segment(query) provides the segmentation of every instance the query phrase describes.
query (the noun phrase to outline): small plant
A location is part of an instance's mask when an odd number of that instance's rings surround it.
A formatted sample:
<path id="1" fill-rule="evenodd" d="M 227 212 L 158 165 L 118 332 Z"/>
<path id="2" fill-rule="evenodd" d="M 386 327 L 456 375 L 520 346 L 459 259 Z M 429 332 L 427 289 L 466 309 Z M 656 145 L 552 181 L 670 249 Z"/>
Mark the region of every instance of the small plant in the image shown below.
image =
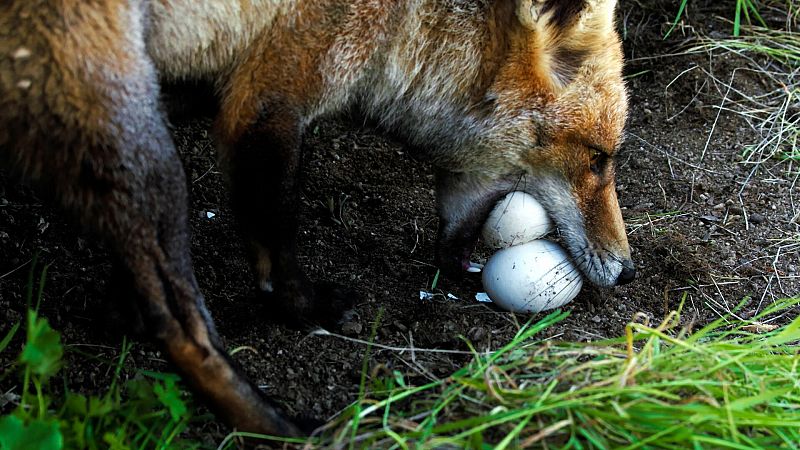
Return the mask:
<path id="1" fill-rule="evenodd" d="M 63 394 L 52 389 L 52 382 L 63 365 L 65 348 L 61 341 L 61 336 L 38 312 L 47 268 L 41 274 L 36 306 L 30 307 L 31 281 L 28 292 L 29 305 L 25 325 L 25 343 L 16 363 L 1 378 L 21 375 L 22 383 L 19 404 L 11 413 L 0 417 L 0 450 L 55 450 L 63 448 L 80 449 L 198 448 L 199 444 L 179 438 L 192 418 L 192 410 L 186 403 L 178 375 L 141 371 L 133 379 L 122 381 L 122 370 L 132 347 L 129 342 L 123 341 L 120 356 L 113 365 L 113 376 L 107 391 L 100 395 L 84 395 L 66 390 Z M 0 342 L 0 352 L 4 352 L 20 327 L 17 322 Z"/>
<path id="2" fill-rule="evenodd" d="M 751 0 L 738 0 L 733 37 L 723 38 L 702 37 L 685 52 L 707 54 L 722 53 L 738 55 L 747 67 L 734 70 L 729 81 L 719 80 L 709 73 L 709 77 L 725 94 L 717 108 L 719 113 L 731 111 L 746 121 L 757 135 L 757 142 L 745 143 L 742 153 L 742 163 L 751 166 L 746 182 L 742 184 L 741 193 L 758 171 L 775 175 L 779 166 L 784 167 L 787 178 L 792 179 L 797 175 L 800 158 L 800 81 L 800 35 L 794 30 L 799 10 L 793 2 L 773 2 L 761 4 L 765 9 L 768 5 L 776 17 L 785 17 L 785 27 L 767 28 L 758 12 L 759 4 Z M 758 75 L 765 90 L 753 93 L 733 83 L 738 72 Z M 760 25 L 749 27 L 747 35 L 739 36 L 741 24 L 740 14 L 749 23 L 751 17 L 756 17 Z M 682 0 L 675 26 L 683 13 L 687 0 Z M 714 130 L 713 126 L 706 143 L 711 142 Z"/>
<path id="3" fill-rule="evenodd" d="M 755 0 L 736 0 L 735 5 L 735 11 L 733 27 L 733 36 L 739 36 L 741 31 L 743 17 L 747 24 L 752 24 L 751 17 L 764 27 L 767 27 L 759 12 L 757 4 Z M 668 37 L 680 21 L 686 9 L 689 0 L 681 0 L 678 11 L 672 25 L 665 35 L 665 38 Z"/>
<path id="4" fill-rule="evenodd" d="M 798 448 L 800 437 L 800 413 L 798 409 L 799 361 L 795 345 L 800 339 L 800 317 L 782 328 L 765 322 L 771 315 L 797 308 L 800 298 L 781 302 L 746 323 L 726 316 L 692 333 L 679 325 L 679 312 L 673 312 L 659 326 L 650 326 L 644 317 L 635 318 L 621 338 L 589 343 L 542 341 L 535 336 L 568 315 L 558 311 L 522 327 L 514 340 L 495 352 L 481 353 L 475 351 L 473 361 L 450 376 L 419 385 L 382 379 L 371 384 L 380 391 L 363 393 L 361 399 L 330 425 L 327 434 L 315 444 L 327 448 L 491 448 L 636 449 Z"/>

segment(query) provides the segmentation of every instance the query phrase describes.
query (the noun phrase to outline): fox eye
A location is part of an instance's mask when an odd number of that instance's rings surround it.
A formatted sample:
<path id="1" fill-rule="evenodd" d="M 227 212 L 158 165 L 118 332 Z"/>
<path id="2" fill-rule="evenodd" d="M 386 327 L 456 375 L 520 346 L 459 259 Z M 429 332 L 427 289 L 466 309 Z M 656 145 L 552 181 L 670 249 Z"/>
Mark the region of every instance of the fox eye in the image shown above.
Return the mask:
<path id="1" fill-rule="evenodd" d="M 608 155 L 602 151 L 594 147 L 590 147 L 591 154 L 590 165 L 590 170 L 594 173 L 598 175 L 600 174 L 605 166 L 608 159 Z"/>

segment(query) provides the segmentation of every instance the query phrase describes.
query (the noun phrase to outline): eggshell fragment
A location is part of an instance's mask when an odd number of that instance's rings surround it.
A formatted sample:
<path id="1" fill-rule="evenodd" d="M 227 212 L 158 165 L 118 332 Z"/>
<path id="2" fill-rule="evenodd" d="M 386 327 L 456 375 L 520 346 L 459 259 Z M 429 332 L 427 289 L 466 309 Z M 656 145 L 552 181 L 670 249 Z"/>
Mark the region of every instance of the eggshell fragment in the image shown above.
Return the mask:
<path id="1" fill-rule="evenodd" d="M 529 242 L 539 238 L 553 230 L 553 224 L 543 206 L 531 195 L 520 191 L 515 191 L 510 193 L 494 207 L 483 227 L 483 237 L 486 244 L 493 248 L 504 248 Z"/>
<path id="2" fill-rule="evenodd" d="M 489 259 L 484 268 L 482 277 L 484 288 L 493 302 L 502 308 L 510 311 L 524 313 L 534 313 L 559 307 L 575 299 L 582 286 L 582 277 L 562 247 L 555 243 L 547 240 L 534 240 L 534 241 L 500 250 Z"/>

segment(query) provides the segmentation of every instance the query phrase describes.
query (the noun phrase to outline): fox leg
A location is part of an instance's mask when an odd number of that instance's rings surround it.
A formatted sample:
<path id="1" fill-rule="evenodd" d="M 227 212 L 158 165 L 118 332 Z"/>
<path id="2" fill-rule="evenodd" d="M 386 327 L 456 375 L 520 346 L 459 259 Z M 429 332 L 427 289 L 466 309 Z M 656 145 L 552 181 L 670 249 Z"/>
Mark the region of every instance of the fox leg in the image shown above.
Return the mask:
<path id="1" fill-rule="evenodd" d="M 278 100 L 273 97 L 271 101 L 261 102 L 256 116 L 234 137 L 221 131 L 222 157 L 227 163 L 231 185 L 232 205 L 238 217 L 242 231 L 249 244 L 256 284 L 263 291 L 274 292 L 279 312 L 287 314 L 289 321 L 306 320 L 325 323 L 335 322 L 352 304 L 351 295 L 344 289 L 331 284 L 311 282 L 301 268 L 297 258 L 298 211 L 300 202 L 302 118 L 299 108 L 287 99 Z M 223 100 L 223 108 L 217 124 L 219 130 L 227 130 L 226 121 L 230 120 Z"/>
<path id="2" fill-rule="evenodd" d="M 191 387 L 206 398 L 219 417 L 238 429 L 280 435 L 296 435 L 300 433 L 235 366 L 226 354 L 217 335 L 191 268 L 186 210 L 187 196 L 183 171 L 163 120 L 151 117 L 125 117 L 131 120 L 149 122 L 139 136 L 114 136 L 95 130 L 78 137 L 84 142 L 103 142 L 102 147 L 85 147 L 87 151 L 102 154 L 102 161 L 88 155 L 74 163 L 81 167 L 66 165 L 39 167 L 43 176 L 53 175 L 63 204 L 77 215 L 85 225 L 98 231 L 111 245 L 125 269 L 129 272 L 145 324 Z M 75 178 L 65 177 L 64 172 L 77 174 Z M 141 103 L 146 100 L 130 98 Z"/>
<path id="3" fill-rule="evenodd" d="M 94 3 L 44 3 L 14 2 L 0 13 L 0 54 L 16 56 L 0 58 L 0 157 L 50 193 L 85 225 L 106 239 L 131 282 L 145 325 L 192 388 L 204 397 L 219 417 L 238 429 L 280 435 L 299 435 L 301 431 L 281 414 L 229 359 L 221 344 L 192 270 L 187 215 L 187 189 L 183 169 L 158 105 L 158 85 L 155 67 L 144 51 L 143 13 L 134 3 L 97 14 Z M 70 28 L 62 27 L 60 21 L 47 18 L 70 16 Z"/>
<path id="4" fill-rule="evenodd" d="M 238 429 L 274 434 L 298 435 L 300 431 L 283 416 L 239 370 L 228 357 L 216 332 L 191 268 L 187 220 L 185 180 L 181 165 L 167 136 L 155 142 L 159 153 L 170 154 L 154 164 L 149 162 L 135 168 L 146 174 L 147 185 L 134 188 L 149 191 L 143 200 L 121 196 L 117 202 L 97 198 L 102 205 L 87 216 L 114 219 L 127 215 L 127 219 L 105 229 L 103 234 L 111 241 L 125 268 L 130 272 L 145 324 L 164 348 L 169 358 L 183 374 L 190 385 L 209 401 L 220 417 Z M 114 191 L 127 189 L 129 184 L 139 184 L 144 180 L 129 180 L 125 178 L 112 181 Z M 145 155 L 153 151 L 143 145 L 135 150 Z M 166 133 L 166 129 L 153 124 L 151 128 L 159 128 L 159 134 Z M 93 192 L 84 192 L 87 198 L 99 197 Z M 89 225 L 96 225 L 90 218 Z M 80 215 L 87 218 L 86 211 Z"/>
<path id="5" fill-rule="evenodd" d="M 232 72 L 219 83 L 221 88 L 220 109 L 215 125 L 221 158 L 229 174 L 233 207 L 250 252 L 257 287 L 263 292 L 272 292 L 269 296 L 278 313 L 291 322 L 308 320 L 329 325 L 337 321 L 352 305 L 352 294 L 332 284 L 312 283 L 303 271 L 297 258 L 301 175 L 301 145 L 303 132 L 311 118 L 324 102 L 326 80 L 325 67 L 329 50 L 334 44 L 335 34 L 328 32 L 348 16 L 332 11 L 330 2 L 309 2 L 300 10 L 278 15 L 275 19 L 269 37 L 254 42 L 241 56 Z"/>

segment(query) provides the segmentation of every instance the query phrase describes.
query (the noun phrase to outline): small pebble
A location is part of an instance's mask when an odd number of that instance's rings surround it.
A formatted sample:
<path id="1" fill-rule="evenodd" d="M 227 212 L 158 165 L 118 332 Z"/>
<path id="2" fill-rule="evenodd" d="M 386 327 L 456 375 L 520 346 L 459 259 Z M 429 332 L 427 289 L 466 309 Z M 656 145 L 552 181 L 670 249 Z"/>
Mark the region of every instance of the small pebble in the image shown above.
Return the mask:
<path id="1" fill-rule="evenodd" d="M 342 332 L 347 335 L 357 335 L 361 333 L 363 326 L 358 322 L 347 322 L 342 325 Z"/>
<path id="2" fill-rule="evenodd" d="M 762 214 L 756 213 L 752 213 L 749 217 L 749 221 L 754 224 L 760 224 L 766 221 L 766 219 Z"/>
<path id="3" fill-rule="evenodd" d="M 486 330 L 480 327 L 476 327 L 470 331 L 469 336 L 470 341 L 475 342 L 480 341 L 486 334 Z"/>

